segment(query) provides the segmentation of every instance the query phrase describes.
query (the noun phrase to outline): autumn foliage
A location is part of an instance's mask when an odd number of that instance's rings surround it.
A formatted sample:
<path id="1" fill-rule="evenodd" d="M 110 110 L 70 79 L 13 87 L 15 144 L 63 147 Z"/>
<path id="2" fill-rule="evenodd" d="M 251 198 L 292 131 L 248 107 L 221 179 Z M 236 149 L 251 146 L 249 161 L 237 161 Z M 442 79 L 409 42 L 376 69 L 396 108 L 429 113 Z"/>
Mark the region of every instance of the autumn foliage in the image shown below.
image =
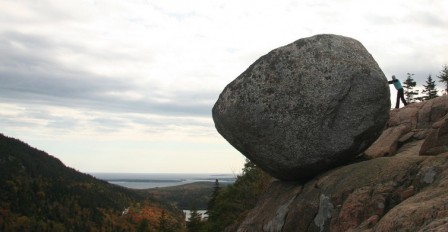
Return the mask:
<path id="1" fill-rule="evenodd" d="M 183 231 L 185 227 L 183 212 L 175 208 L 161 203 L 143 194 L 96 179 L 90 175 L 84 174 L 65 166 L 62 162 L 42 151 L 37 150 L 18 140 L 4 136 L 0 133 L 0 231 Z"/>

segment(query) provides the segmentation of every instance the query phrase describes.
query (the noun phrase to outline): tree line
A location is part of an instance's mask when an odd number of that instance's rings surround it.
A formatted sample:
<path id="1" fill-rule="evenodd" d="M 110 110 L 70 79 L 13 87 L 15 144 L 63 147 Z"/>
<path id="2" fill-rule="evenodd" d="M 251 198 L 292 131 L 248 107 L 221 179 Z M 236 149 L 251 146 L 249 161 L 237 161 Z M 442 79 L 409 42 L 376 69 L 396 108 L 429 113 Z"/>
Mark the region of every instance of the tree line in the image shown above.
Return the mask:
<path id="1" fill-rule="evenodd" d="M 435 98 L 439 96 L 439 91 L 436 87 L 436 81 L 433 79 L 431 74 L 428 75 L 426 81 L 426 85 L 423 85 L 421 92 L 415 88 L 417 84 L 413 77 L 415 75 L 411 73 L 407 73 L 407 79 L 403 82 L 404 94 L 407 102 L 410 103 L 419 102 Z M 444 95 L 448 94 L 448 66 L 444 64 L 438 76 L 439 82 L 441 82 L 445 85 L 445 89 L 441 91 Z"/>
<path id="2" fill-rule="evenodd" d="M 192 208 L 190 217 L 188 218 L 187 227 L 188 232 L 207 232 L 230 231 L 234 231 L 236 226 L 243 220 L 249 211 L 254 207 L 262 193 L 266 190 L 272 180 L 273 180 L 271 176 L 263 171 L 248 159 L 246 162 L 241 175 L 238 176 L 234 184 L 222 187 L 216 179 L 207 207 L 206 219 L 203 219 L 196 209 Z"/>

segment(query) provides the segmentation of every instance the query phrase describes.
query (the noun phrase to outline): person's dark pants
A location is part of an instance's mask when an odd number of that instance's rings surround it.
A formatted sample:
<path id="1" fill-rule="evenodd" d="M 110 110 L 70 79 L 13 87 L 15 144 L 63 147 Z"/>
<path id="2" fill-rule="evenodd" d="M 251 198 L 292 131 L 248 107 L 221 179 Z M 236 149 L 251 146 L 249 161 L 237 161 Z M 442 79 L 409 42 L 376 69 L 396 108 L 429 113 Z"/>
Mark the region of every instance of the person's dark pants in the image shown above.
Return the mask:
<path id="1" fill-rule="evenodd" d="M 396 107 L 394 108 L 398 109 L 400 104 L 400 99 L 406 107 L 407 103 L 404 97 L 404 91 L 403 89 L 399 89 L 397 92 Z"/>

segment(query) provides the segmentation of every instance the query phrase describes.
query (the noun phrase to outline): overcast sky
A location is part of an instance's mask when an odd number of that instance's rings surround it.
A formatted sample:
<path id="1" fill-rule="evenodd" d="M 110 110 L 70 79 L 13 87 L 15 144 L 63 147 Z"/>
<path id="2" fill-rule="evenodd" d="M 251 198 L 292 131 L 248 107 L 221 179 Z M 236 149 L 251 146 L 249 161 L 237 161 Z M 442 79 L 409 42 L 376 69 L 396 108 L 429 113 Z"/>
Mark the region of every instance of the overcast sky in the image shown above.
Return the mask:
<path id="1" fill-rule="evenodd" d="M 271 50 L 302 38 L 324 33 L 339 34 L 357 39 L 369 50 L 388 78 L 393 74 L 403 81 L 408 72 L 413 73 L 418 84 L 422 85 L 430 73 L 436 79 L 444 64 L 448 64 L 448 0 L 400 0 L 396 1 L 322 0 L 273 1 L 257 0 L 146 0 L 0 0 L 0 133 L 17 138 L 60 159 L 67 165 L 83 172 L 129 172 L 152 173 L 165 172 L 188 173 L 239 173 L 245 159 L 216 132 L 211 116 L 211 109 L 223 88 L 258 58 Z"/>

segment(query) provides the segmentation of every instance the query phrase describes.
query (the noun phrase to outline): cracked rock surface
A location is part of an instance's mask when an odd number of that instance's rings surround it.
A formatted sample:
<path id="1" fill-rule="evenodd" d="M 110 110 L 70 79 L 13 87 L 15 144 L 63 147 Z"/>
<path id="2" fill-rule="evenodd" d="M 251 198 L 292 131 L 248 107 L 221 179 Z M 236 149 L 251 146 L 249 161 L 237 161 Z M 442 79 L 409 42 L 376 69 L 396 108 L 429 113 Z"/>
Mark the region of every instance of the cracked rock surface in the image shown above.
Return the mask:
<path id="1" fill-rule="evenodd" d="M 321 174 L 306 182 L 296 182 L 274 181 L 245 219 L 238 226 L 237 232 L 258 232 L 262 231 L 305 232 L 317 231 L 322 232 L 371 232 L 412 231 L 431 232 L 448 231 L 448 150 L 437 149 L 430 153 L 422 152 L 429 148 L 424 144 L 432 143 L 437 148 L 448 142 L 445 131 L 448 115 L 448 96 L 443 96 L 423 103 L 414 103 L 398 110 L 392 110 L 390 119 L 382 135 L 373 146 L 378 149 L 368 149 L 358 162 L 335 168 Z M 406 126 L 405 130 L 399 129 L 400 136 L 390 136 L 390 128 L 402 128 Z M 390 139 L 395 139 L 391 150 Z M 383 145 L 386 149 L 380 149 Z"/>

